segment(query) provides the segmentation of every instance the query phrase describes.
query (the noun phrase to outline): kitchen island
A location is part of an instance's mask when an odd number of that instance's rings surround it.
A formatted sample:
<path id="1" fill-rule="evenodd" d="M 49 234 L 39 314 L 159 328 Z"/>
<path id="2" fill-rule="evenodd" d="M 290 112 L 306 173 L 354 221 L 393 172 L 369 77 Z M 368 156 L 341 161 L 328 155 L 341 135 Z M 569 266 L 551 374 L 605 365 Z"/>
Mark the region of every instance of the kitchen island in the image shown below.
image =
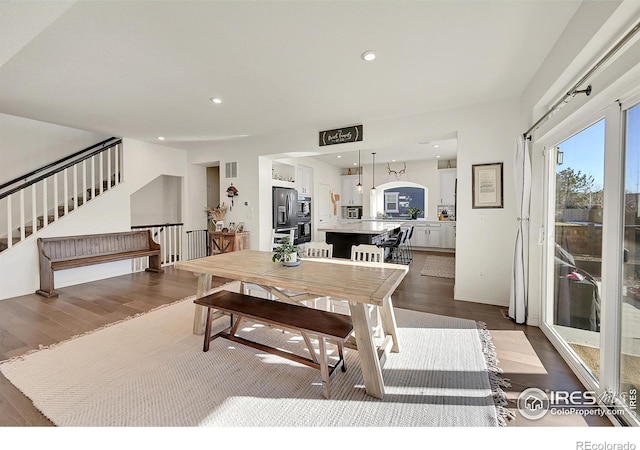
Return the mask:
<path id="1" fill-rule="evenodd" d="M 401 227 L 401 222 L 383 222 L 359 221 L 351 221 L 327 226 L 318 230 L 326 233 L 326 242 L 333 245 L 333 257 L 350 259 L 352 245 L 365 244 L 375 245 L 380 243 L 385 240 L 387 236 Z"/>

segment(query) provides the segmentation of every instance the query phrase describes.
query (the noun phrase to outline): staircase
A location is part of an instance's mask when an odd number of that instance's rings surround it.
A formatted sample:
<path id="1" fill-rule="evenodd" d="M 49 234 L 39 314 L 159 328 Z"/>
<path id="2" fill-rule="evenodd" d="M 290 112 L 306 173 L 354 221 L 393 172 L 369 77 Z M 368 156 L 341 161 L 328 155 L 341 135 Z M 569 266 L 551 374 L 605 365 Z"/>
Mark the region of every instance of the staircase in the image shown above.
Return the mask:
<path id="1" fill-rule="evenodd" d="M 0 190 L 0 253 L 4 252 L 83 205 L 122 182 L 122 139 L 110 138 L 1 185 Z"/>

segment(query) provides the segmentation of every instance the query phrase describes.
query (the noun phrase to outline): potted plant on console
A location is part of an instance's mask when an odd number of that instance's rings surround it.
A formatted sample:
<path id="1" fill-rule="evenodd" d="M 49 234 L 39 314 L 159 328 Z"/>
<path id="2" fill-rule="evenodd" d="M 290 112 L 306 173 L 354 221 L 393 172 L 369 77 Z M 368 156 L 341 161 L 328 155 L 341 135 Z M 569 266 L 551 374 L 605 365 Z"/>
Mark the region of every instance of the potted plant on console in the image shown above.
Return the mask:
<path id="1" fill-rule="evenodd" d="M 274 249 L 274 253 L 272 257 L 272 262 L 281 261 L 285 265 L 295 265 L 299 264 L 297 257 L 298 247 L 290 242 L 289 238 L 284 238 L 282 243 Z"/>
<path id="2" fill-rule="evenodd" d="M 422 212 L 422 210 L 416 207 L 409 207 L 406 209 L 406 213 L 410 215 L 411 219 L 415 220 Z"/>

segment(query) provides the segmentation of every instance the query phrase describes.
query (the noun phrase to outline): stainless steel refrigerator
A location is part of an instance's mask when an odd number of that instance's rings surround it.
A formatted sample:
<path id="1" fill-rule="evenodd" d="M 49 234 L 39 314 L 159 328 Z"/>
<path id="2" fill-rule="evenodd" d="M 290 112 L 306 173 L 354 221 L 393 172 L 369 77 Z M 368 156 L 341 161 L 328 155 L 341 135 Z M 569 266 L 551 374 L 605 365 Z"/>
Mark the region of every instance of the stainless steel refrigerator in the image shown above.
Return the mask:
<path id="1" fill-rule="evenodd" d="M 297 218 L 298 194 L 296 190 L 291 188 L 273 187 L 273 228 L 277 231 L 287 231 L 292 229 L 296 229 L 296 241 L 297 239 Z"/>

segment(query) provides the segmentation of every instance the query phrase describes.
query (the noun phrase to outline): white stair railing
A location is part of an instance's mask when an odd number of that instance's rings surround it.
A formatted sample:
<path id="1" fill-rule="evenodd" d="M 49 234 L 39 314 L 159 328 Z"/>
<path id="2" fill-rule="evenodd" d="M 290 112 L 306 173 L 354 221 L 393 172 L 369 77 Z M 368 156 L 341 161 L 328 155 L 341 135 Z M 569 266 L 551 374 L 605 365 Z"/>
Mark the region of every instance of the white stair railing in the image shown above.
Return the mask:
<path id="1" fill-rule="evenodd" d="M 123 154 L 122 141 L 116 138 L 111 138 L 46 166 L 0 186 L 0 252 L 10 248 L 36 234 L 38 230 L 48 226 L 97 196 L 117 185 L 123 180 L 122 171 Z M 1 217 L 6 214 L 6 221 Z"/>
<path id="2" fill-rule="evenodd" d="M 156 243 L 160 244 L 161 248 L 161 263 L 163 267 L 172 265 L 183 259 L 183 247 L 182 243 L 183 237 L 183 223 L 168 223 L 166 224 L 148 225 L 132 226 L 131 230 L 150 230 L 152 237 Z M 148 266 L 148 257 L 132 259 L 132 270 L 135 272 L 145 270 Z"/>

